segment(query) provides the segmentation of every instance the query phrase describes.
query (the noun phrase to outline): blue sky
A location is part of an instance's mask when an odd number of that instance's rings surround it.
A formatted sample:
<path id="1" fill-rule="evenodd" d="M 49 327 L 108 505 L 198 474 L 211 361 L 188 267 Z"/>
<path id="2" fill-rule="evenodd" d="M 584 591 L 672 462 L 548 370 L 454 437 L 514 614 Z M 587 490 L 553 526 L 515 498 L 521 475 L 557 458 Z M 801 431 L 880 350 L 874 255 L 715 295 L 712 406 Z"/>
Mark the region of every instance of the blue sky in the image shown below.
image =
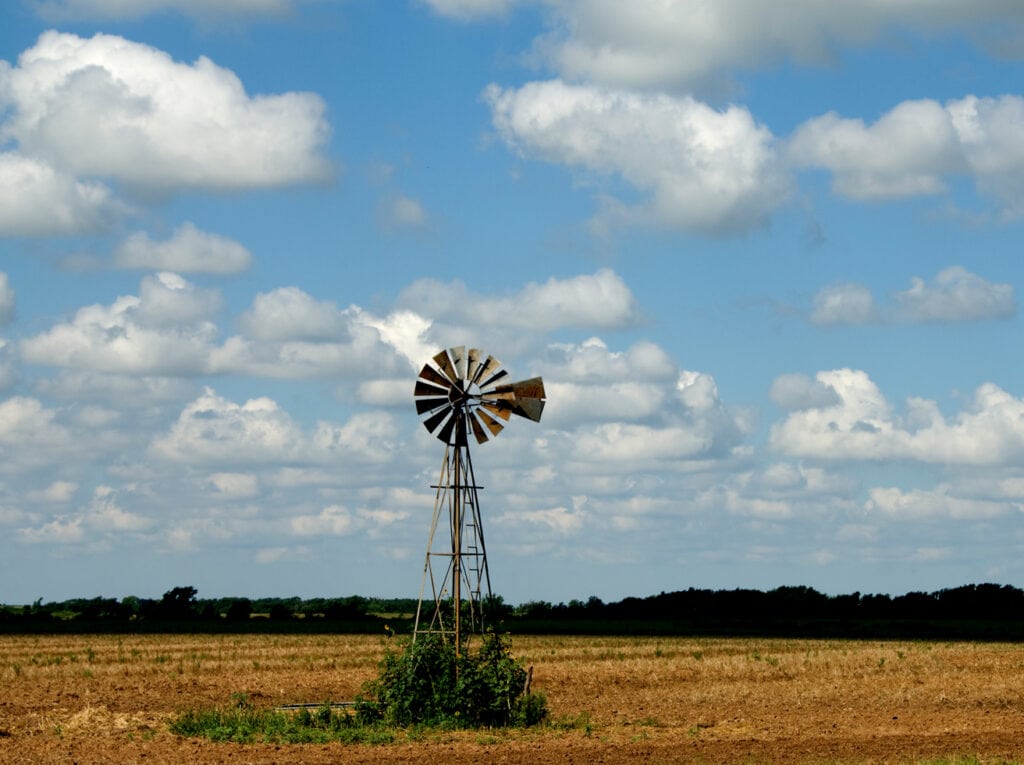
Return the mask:
<path id="1" fill-rule="evenodd" d="M 542 422 L 519 421 L 474 453 L 494 589 L 512 602 L 637 595 L 676 589 L 810 585 L 826 592 L 902 592 L 988 581 L 1024 586 L 1024 419 L 1018 298 L 1024 201 L 1024 9 L 996 0 L 875 3 L 848 7 L 813 0 L 632 2 L 554 0 L 14 0 L 0 26 L 0 601 L 143 595 L 192 584 L 204 595 L 416 595 L 443 446 L 421 427 L 411 401 L 416 372 L 438 349 L 465 344 L 492 352 L 517 379 L 543 375 L 549 399 Z"/>

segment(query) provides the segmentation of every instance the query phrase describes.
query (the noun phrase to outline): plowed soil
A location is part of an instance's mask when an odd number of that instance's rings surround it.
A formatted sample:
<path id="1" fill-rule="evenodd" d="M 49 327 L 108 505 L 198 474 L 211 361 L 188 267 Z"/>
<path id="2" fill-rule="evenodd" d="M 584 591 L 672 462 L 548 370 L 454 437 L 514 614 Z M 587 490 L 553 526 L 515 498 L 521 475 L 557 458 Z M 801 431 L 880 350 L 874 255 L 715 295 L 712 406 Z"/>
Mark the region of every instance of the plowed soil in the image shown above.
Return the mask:
<path id="1" fill-rule="evenodd" d="M 534 730 L 419 733 L 386 745 L 229 744 L 177 737 L 168 730 L 168 720 L 185 709 L 228 705 L 234 693 L 246 693 L 256 706 L 351 699 L 375 671 L 385 646 L 381 638 L 354 636 L 90 636 L 0 636 L 0 763 L 432 763 L 772 763 L 1024 763 L 1024 646 L 1006 644 L 651 638 L 517 637 L 512 648 L 533 670 L 533 688 L 546 694 L 553 722 Z"/>

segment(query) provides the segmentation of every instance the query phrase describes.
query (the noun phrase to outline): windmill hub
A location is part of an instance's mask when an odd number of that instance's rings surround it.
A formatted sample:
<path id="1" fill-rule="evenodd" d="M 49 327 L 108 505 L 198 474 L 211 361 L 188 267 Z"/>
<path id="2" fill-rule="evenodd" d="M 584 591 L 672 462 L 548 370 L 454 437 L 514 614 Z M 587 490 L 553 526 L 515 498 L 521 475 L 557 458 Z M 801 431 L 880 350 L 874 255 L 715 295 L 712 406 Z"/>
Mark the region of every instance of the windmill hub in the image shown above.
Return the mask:
<path id="1" fill-rule="evenodd" d="M 448 445 L 466 446 L 470 431 L 480 445 L 499 433 L 512 414 L 534 421 L 540 421 L 546 398 L 543 383 L 539 377 L 517 382 L 505 382 L 509 374 L 501 368 L 501 362 L 475 348 L 460 346 L 439 353 L 421 369 L 414 390 L 415 404 L 427 430 Z"/>
<path id="2" fill-rule="evenodd" d="M 465 407 L 472 399 L 479 399 L 479 387 L 469 381 L 459 380 L 453 385 L 451 390 L 448 395 L 451 405 L 457 407 Z"/>

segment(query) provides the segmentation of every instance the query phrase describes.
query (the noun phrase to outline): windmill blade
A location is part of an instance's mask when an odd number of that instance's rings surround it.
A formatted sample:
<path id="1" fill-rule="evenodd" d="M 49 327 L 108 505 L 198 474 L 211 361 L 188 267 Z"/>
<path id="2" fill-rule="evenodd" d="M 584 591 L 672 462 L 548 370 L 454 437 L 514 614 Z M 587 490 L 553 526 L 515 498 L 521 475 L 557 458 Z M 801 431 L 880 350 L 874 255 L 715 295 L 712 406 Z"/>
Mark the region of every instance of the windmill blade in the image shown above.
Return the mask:
<path id="1" fill-rule="evenodd" d="M 459 379 L 457 373 L 452 364 L 447 351 L 442 351 L 433 357 L 434 361 L 452 383 L 456 383 Z"/>
<path id="2" fill-rule="evenodd" d="M 487 398 L 512 399 L 545 399 L 546 396 L 541 376 L 522 381 L 498 386 L 486 393 Z"/>
<path id="3" fill-rule="evenodd" d="M 428 418 L 423 423 L 428 432 L 433 433 L 439 427 L 446 417 L 450 415 L 452 411 L 450 408 L 445 408 Z"/>
<path id="4" fill-rule="evenodd" d="M 492 356 L 488 355 L 486 361 L 477 371 L 471 380 L 472 383 L 477 383 L 482 379 L 486 379 L 497 371 L 501 367 L 501 362 L 496 359 Z"/>
<path id="5" fill-rule="evenodd" d="M 473 432 L 478 444 L 483 444 L 489 439 L 476 416 L 470 415 L 469 417 Z"/>
<path id="6" fill-rule="evenodd" d="M 495 414 L 505 421 L 509 420 L 511 411 L 511 407 L 505 402 L 493 402 L 484 400 L 480 402 L 482 407 Z"/>
<path id="7" fill-rule="evenodd" d="M 422 380 L 418 380 L 414 389 L 414 396 L 442 396 L 447 398 L 451 386 L 443 387 L 433 385 Z"/>
<path id="8" fill-rule="evenodd" d="M 443 387 L 446 389 L 450 389 L 452 383 L 449 379 L 440 373 L 431 365 L 427 364 L 423 368 L 419 373 L 419 377 Z"/>
<path id="9" fill-rule="evenodd" d="M 427 398 L 417 399 L 415 402 L 418 415 L 432 411 L 441 406 L 449 406 L 450 402 L 448 398 L 432 397 L 434 398 Z"/>
<path id="10" fill-rule="evenodd" d="M 449 353 L 453 359 L 456 372 L 460 380 L 466 379 L 466 361 L 465 346 L 460 346 L 449 349 Z"/>
<path id="11" fill-rule="evenodd" d="M 458 421 L 462 419 L 460 416 L 455 415 L 448 420 L 437 434 L 438 438 L 446 443 L 452 443 L 451 439 L 452 433 Z"/>
<path id="12" fill-rule="evenodd" d="M 471 382 L 475 381 L 476 376 L 480 365 L 480 350 L 476 348 L 470 348 L 468 352 L 468 365 L 466 379 Z"/>
<path id="13" fill-rule="evenodd" d="M 478 409 L 475 414 L 481 419 L 493 436 L 497 436 L 503 428 L 504 426 L 481 409 Z"/>
<path id="14" fill-rule="evenodd" d="M 512 412 L 520 416 L 539 423 L 545 403 L 544 399 L 525 398 L 514 401 Z"/>
<path id="15" fill-rule="evenodd" d="M 495 412 L 507 420 L 510 414 L 514 414 L 536 422 L 540 421 L 545 402 L 543 399 L 525 399 L 504 399 L 482 402 L 481 406 Z"/>
<path id="16" fill-rule="evenodd" d="M 539 423 L 542 414 L 546 398 L 542 378 L 536 377 L 522 381 L 498 386 L 481 397 L 481 405 L 490 409 L 495 408 L 500 412 L 510 412 Z"/>
<path id="17" fill-rule="evenodd" d="M 496 382 L 508 376 L 508 372 L 505 370 L 500 370 L 489 378 L 480 383 L 481 390 L 490 388 Z"/>

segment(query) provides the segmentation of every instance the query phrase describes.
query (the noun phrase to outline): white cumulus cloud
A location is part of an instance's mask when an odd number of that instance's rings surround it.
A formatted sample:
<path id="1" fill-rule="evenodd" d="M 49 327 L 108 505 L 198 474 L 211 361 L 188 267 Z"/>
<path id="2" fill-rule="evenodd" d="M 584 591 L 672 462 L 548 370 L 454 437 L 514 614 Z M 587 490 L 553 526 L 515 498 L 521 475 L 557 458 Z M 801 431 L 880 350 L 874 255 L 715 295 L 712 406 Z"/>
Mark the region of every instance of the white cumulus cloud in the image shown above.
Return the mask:
<path id="1" fill-rule="evenodd" d="M 328 131 L 322 98 L 312 93 L 249 96 L 237 75 L 202 56 L 192 65 L 176 62 L 164 51 L 112 35 L 99 34 L 87 39 L 50 30 L 20 56 L 16 66 L 0 66 L 0 90 L 7 108 L 2 134 L 36 163 L 75 177 L 109 178 L 147 189 L 205 188 L 226 190 L 268 187 L 326 179 L 332 170 L 321 153 Z M 80 187 L 80 193 L 100 194 L 98 187 Z"/>
<path id="2" fill-rule="evenodd" d="M 635 324 L 639 318 L 639 307 L 630 289 L 616 273 L 609 269 L 602 269 L 595 273 L 560 279 L 553 277 L 543 283 L 529 283 L 516 294 L 502 297 L 471 293 L 462 282 L 443 283 L 430 279 L 419 280 L 403 290 L 396 303 L 432 320 L 444 319 L 464 322 L 472 326 L 478 325 L 519 328 L 541 332 L 570 327 L 618 328 Z"/>
<path id="3" fill-rule="evenodd" d="M 952 179 L 963 175 L 972 179 L 978 191 L 994 200 L 1004 216 L 1013 217 L 1024 213 L 1024 136 L 1019 129 L 1024 119 L 1024 98 L 1014 95 L 983 98 L 971 95 L 942 104 L 928 99 L 902 102 L 869 126 L 858 118 L 844 118 L 833 112 L 810 120 L 797 129 L 788 143 L 788 157 L 797 165 L 828 169 L 833 175 L 833 188 L 837 193 L 856 199 L 889 199 L 946 192 Z"/>
<path id="4" fill-rule="evenodd" d="M 547 4 L 554 20 L 550 32 L 536 43 L 537 51 L 567 79 L 592 81 L 624 88 L 690 90 L 707 86 L 721 88 L 735 71 L 775 67 L 785 62 L 818 65 L 831 62 L 843 48 L 868 44 L 895 30 L 903 32 L 965 34 L 986 41 L 985 34 L 994 37 L 1000 31 L 1018 31 L 1024 23 L 1022 6 L 1003 0 L 976 0 L 968 5 L 958 0 L 931 0 L 920 2 L 822 3 L 818 0 L 778 0 L 768 3 L 751 0 L 671 0 L 551 0 Z"/>
<path id="5" fill-rule="evenodd" d="M 778 377 L 772 384 L 769 395 L 774 402 L 781 407 L 788 410 L 798 410 L 812 408 L 821 408 L 839 404 L 840 400 L 834 389 L 818 380 L 814 380 L 803 374 L 786 374 Z"/>
<path id="6" fill-rule="evenodd" d="M 880 487 L 871 489 L 864 509 L 869 513 L 897 520 L 919 520 L 939 518 L 949 518 L 963 520 L 971 520 L 992 518 L 1007 514 L 1014 509 L 1020 509 L 1019 504 L 1015 508 L 1009 503 L 985 499 L 959 496 L 948 486 L 942 485 L 930 490 L 913 489 L 908 491 L 895 487 Z"/>
<path id="7" fill-rule="evenodd" d="M 154 241 L 144 232 L 136 232 L 119 245 L 114 254 L 114 265 L 120 268 L 131 269 L 169 271 L 181 273 L 234 274 L 248 270 L 253 256 L 243 245 L 228 238 L 202 231 L 187 221 L 174 231 L 170 238 L 163 241 Z"/>
<path id="8" fill-rule="evenodd" d="M 492 84 L 485 93 L 496 129 L 505 142 L 526 155 L 594 173 L 617 175 L 649 198 L 632 208 L 614 201 L 605 213 L 604 223 L 653 223 L 686 231 L 717 234 L 748 230 L 762 225 L 790 194 L 790 180 L 777 155 L 772 132 L 757 123 L 746 109 L 733 105 L 721 112 L 688 96 L 674 97 L 661 94 L 645 94 L 552 80 L 504 90 Z"/>
<path id="9" fill-rule="evenodd" d="M 850 283 L 835 285 L 823 288 L 813 297 L 813 308 L 809 317 L 812 323 L 820 325 L 856 325 L 872 323 L 905 323 L 969 321 L 1012 318 L 1017 312 L 1012 284 L 993 283 L 959 266 L 953 266 L 939 272 L 931 283 L 919 277 L 912 277 L 910 289 L 893 294 L 892 304 L 879 304 L 869 289 L 862 284 Z"/>
<path id="10" fill-rule="evenodd" d="M 915 276 L 910 289 L 896 294 L 895 298 L 905 318 L 914 321 L 956 321 L 1007 318 L 1014 316 L 1016 312 L 1013 287 L 1009 284 L 994 284 L 958 266 L 942 270 L 931 284 Z"/>
<path id="11" fill-rule="evenodd" d="M 108 187 L 98 182 L 77 180 L 73 175 L 56 169 L 44 160 L 12 152 L 0 153 L 0 235 L 13 236 L 61 236 L 101 231 L 126 212 L 127 208 L 116 200 Z M 4 77 L 0 62 L 0 80 Z M 0 125 L 0 138 L 4 134 Z"/>
<path id="12" fill-rule="evenodd" d="M 895 412 L 875 383 L 862 370 L 838 369 L 817 373 L 817 381 L 835 392 L 839 402 L 795 411 L 771 427 L 770 442 L 774 449 L 793 456 L 815 459 L 880 461 L 904 460 L 928 463 L 969 465 L 996 465 L 1011 464 L 1024 458 L 1024 402 L 991 383 L 985 383 L 978 388 L 968 406 L 951 418 L 944 417 L 934 401 L 920 398 L 909 398 L 902 413 Z"/>
<path id="13" fill-rule="evenodd" d="M 143 278 L 139 296 L 121 296 L 109 306 L 95 305 L 80 308 L 72 320 L 57 325 L 45 332 L 22 341 L 21 352 L 24 358 L 32 363 L 109 373 L 163 375 L 185 375 L 198 373 L 207 369 L 210 350 L 218 330 L 208 316 L 219 307 L 220 298 L 217 292 L 196 287 L 176 275 L 167 273 Z"/>

